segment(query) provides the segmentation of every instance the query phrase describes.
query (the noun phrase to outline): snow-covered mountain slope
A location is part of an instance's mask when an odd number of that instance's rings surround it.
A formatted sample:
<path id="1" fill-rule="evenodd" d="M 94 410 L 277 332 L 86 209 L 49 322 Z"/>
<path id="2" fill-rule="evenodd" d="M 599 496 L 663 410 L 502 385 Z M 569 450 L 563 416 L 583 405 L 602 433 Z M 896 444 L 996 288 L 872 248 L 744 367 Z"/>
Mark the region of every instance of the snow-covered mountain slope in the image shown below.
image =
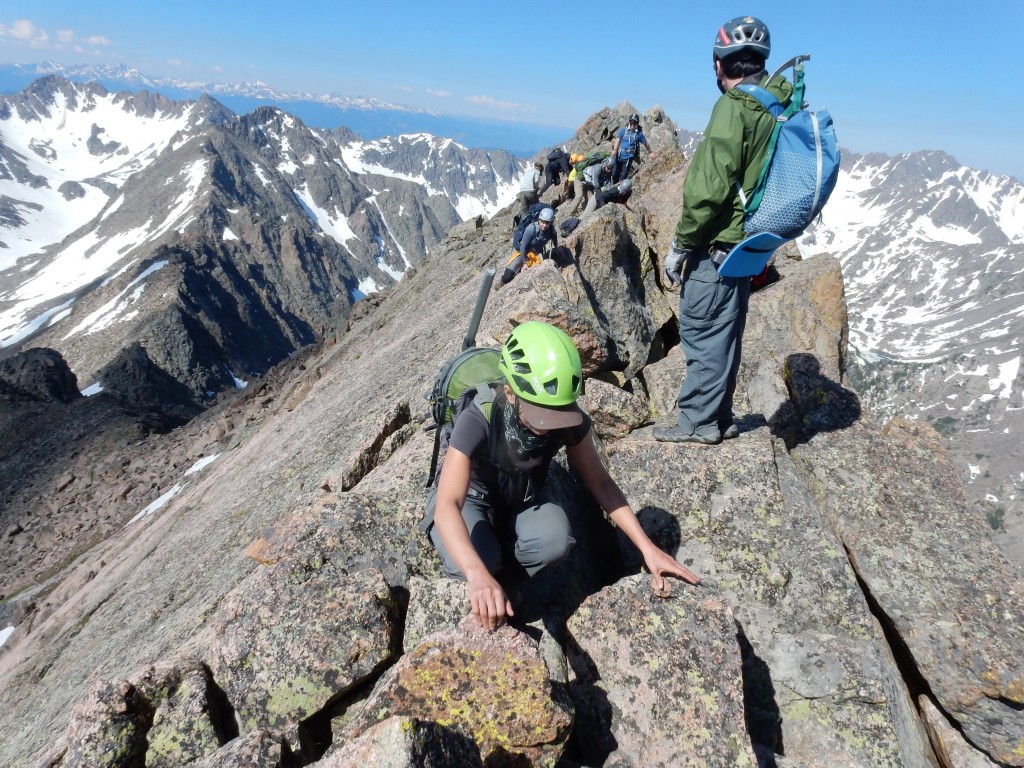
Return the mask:
<path id="1" fill-rule="evenodd" d="M 1014 546 L 1024 554 L 1024 386 L 1021 358 L 1024 341 L 1024 187 L 1015 179 L 967 169 L 942 152 L 927 152 L 894 157 L 846 155 L 839 183 L 818 224 L 800 243 L 802 253 L 833 252 L 842 260 L 850 320 L 851 378 L 870 408 L 881 417 L 900 414 L 927 420 L 950 439 L 950 451 L 959 458 L 969 493 L 983 506 L 992 526 L 1008 530 Z"/>
<path id="2" fill-rule="evenodd" d="M 185 383 L 198 400 L 259 373 L 345 319 L 354 300 L 394 284 L 453 225 L 470 215 L 493 212 L 512 200 L 523 163 L 505 152 L 470 151 L 454 142 L 419 136 L 366 144 L 343 132 L 316 131 L 276 108 L 264 107 L 240 118 L 207 96 L 193 102 L 175 102 L 150 94 L 110 94 L 97 84 L 79 85 L 51 76 L 0 102 L 0 348 L 10 352 L 28 343 L 59 349 L 85 385 L 95 382 L 124 349 L 141 342 L 153 364 Z"/>
<path id="3" fill-rule="evenodd" d="M 447 196 L 463 220 L 479 215 L 489 217 L 509 203 L 516 195 L 524 163 L 502 153 L 467 149 L 450 139 L 423 134 L 409 134 L 369 141 L 342 141 L 342 154 L 346 165 L 354 172 L 403 179 L 423 186 L 429 193 Z"/>
<path id="4" fill-rule="evenodd" d="M 152 163 L 177 135 L 181 141 L 194 124 L 198 105 L 174 103 L 153 94 L 138 98 L 87 87 L 83 88 L 55 78 L 36 82 L 17 99 L 4 101 L 0 118 L 2 126 L 2 154 L 0 158 L 0 197 L 3 201 L 0 270 L 13 266 L 18 260 L 52 245 L 95 217 L 129 176 Z"/>

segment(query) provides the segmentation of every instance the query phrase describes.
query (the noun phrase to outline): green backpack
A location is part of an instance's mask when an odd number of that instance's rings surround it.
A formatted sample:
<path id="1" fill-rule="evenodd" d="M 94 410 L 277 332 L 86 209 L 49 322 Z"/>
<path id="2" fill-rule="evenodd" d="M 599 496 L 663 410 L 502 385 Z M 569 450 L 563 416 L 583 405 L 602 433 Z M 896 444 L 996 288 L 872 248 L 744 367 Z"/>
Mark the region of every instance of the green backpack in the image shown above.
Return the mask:
<path id="1" fill-rule="evenodd" d="M 588 167 L 599 163 L 611 155 L 610 151 L 596 151 L 589 154 L 583 159 L 574 164 L 577 179 L 582 179 L 582 172 Z"/>
<path id="2" fill-rule="evenodd" d="M 435 430 L 435 440 L 427 482 L 428 487 L 433 483 L 443 436 L 447 443 L 456 417 L 464 406 L 464 396 L 477 389 L 490 388 L 486 386 L 504 378 L 498 367 L 500 359 L 500 350 L 475 346 L 475 336 L 495 273 L 494 268 L 488 268 L 484 273 L 472 319 L 460 352 L 442 364 L 435 377 L 430 391 L 424 395 L 429 400 L 433 424 L 426 427 Z"/>

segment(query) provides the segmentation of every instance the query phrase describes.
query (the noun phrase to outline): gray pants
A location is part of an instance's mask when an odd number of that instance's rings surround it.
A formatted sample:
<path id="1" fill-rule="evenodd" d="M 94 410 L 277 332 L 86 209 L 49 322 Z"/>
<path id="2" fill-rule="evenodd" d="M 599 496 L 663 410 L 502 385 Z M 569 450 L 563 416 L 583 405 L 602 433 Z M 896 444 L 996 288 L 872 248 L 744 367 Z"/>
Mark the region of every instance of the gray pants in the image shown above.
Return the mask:
<path id="1" fill-rule="evenodd" d="M 705 253 L 700 255 L 687 264 L 681 293 L 679 314 L 681 344 L 686 360 L 686 376 L 679 391 L 677 423 L 686 432 L 712 438 L 733 423 L 733 402 L 741 357 L 742 341 L 749 301 L 750 279 L 720 277 L 711 256 Z"/>
<path id="2" fill-rule="evenodd" d="M 588 200 L 588 194 L 590 187 L 581 179 L 576 178 L 573 182 L 574 196 L 574 203 L 568 214 L 570 217 L 575 216 L 577 212 L 586 207 Z"/>
<path id="3" fill-rule="evenodd" d="M 503 550 L 510 547 L 516 560 L 530 576 L 563 558 L 575 543 L 567 517 L 563 509 L 542 494 L 535 503 L 507 516 L 496 515 L 486 500 L 475 495 L 467 496 L 462 512 L 473 546 L 490 573 L 495 574 L 501 571 L 503 566 Z M 429 527 L 429 536 L 437 551 L 448 575 L 464 579 L 464 575 L 449 555 L 436 528 L 432 523 L 436 504 L 436 486 L 428 495 L 425 522 Z"/>
<path id="4" fill-rule="evenodd" d="M 517 195 L 517 200 L 519 204 L 521 214 L 526 214 L 530 206 L 540 200 L 536 190 L 522 190 Z"/>

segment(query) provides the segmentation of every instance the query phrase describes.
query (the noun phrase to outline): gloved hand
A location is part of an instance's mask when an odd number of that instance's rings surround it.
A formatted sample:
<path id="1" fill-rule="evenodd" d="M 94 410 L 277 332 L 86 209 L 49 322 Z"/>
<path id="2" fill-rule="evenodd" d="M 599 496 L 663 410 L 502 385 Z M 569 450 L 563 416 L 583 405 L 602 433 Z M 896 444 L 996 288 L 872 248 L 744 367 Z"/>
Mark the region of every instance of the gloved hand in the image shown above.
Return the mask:
<path id="1" fill-rule="evenodd" d="M 673 238 L 672 247 L 666 258 L 664 267 L 666 275 L 671 283 L 675 285 L 680 285 L 682 281 L 682 273 L 686 260 L 692 253 L 692 249 L 680 249 Z"/>

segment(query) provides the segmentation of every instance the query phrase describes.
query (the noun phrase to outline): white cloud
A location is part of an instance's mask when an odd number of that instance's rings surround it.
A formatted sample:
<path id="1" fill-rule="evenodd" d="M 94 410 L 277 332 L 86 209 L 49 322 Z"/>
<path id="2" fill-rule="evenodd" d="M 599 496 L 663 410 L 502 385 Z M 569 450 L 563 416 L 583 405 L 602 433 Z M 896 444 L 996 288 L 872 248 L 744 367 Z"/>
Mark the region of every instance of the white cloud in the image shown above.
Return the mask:
<path id="1" fill-rule="evenodd" d="M 532 109 L 519 104 L 498 99 L 488 96 L 471 96 L 466 98 L 466 101 L 475 104 L 502 110 L 510 111 L 528 109 Z"/>
<path id="2" fill-rule="evenodd" d="M 450 92 L 443 90 L 431 89 L 427 89 L 426 92 L 431 95 L 438 97 L 445 98 L 452 96 Z"/>
<path id="3" fill-rule="evenodd" d="M 177 67 L 181 67 L 185 66 L 185 62 L 181 59 L 174 58 L 166 61 L 170 66 Z"/>
<path id="4" fill-rule="evenodd" d="M 33 47 L 44 47 L 49 41 L 49 36 L 46 32 L 35 25 L 32 21 L 25 19 L 15 20 L 10 26 L 0 23 L 0 37 L 7 37 L 27 43 Z"/>
<path id="5" fill-rule="evenodd" d="M 0 23 L 0 39 L 5 37 L 23 42 L 34 48 L 43 48 L 51 46 L 51 39 L 48 33 L 30 20 L 23 19 L 14 21 L 10 26 Z M 52 46 L 58 49 L 70 48 L 76 52 L 83 52 L 83 45 L 97 47 L 108 47 L 112 45 L 112 41 L 107 37 L 100 35 L 93 35 L 80 39 L 73 29 L 63 28 L 55 31 L 55 42 Z"/>

